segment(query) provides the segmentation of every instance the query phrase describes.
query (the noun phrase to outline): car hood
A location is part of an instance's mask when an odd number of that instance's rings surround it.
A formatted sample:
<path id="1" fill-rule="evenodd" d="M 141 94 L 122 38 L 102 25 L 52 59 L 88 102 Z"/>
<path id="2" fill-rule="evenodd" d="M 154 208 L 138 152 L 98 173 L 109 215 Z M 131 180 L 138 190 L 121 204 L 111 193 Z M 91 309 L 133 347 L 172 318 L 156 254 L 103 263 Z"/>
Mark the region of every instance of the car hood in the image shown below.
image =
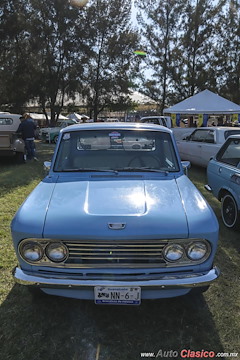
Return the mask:
<path id="1" fill-rule="evenodd" d="M 198 191 L 185 176 L 189 190 L 185 193 L 179 190 L 178 180 L 174 179 L 150 180 L 121 180 L 87 181 L 74 179 L 70 181 L 60 177 L 53 190 L 46 214 L 43 233 L 45 238 L 80 239 L 105 239 L 114 237 L 116 239 L 143 238 L 186 238 L 189 234 L 189 220 L 192 216 L 198 224 L 204 217 L 200 214 L 206 212 L 208 206 Z M 200 233 L 204 225 L 200 224 Z M 209 215 L 205 218 L 209 221 Z M 180 184 L 184 187 L 187 184 Z"/>
<path id="2" fill-rule="evenodd" d="M 150 180 L 130 178 L 122 180 L 116 178 L 92 181 L 87 180 L 79 177 L 60 177 L 56 180 L 50 176 L 45 179 L 38 185 L 21 206 L 15 216 L 11 225 L 13 236 L 17 239 L 32 237 L 40 237 L 60 239 L 86 239 L 97 239 L 101 240 L 112 239 L 147 239 L 200 237 L 215 234 L 218 230 L 218 223 L 212 210 L 197 189 L 185 175 L 175 178 L 164 177 Z"/>

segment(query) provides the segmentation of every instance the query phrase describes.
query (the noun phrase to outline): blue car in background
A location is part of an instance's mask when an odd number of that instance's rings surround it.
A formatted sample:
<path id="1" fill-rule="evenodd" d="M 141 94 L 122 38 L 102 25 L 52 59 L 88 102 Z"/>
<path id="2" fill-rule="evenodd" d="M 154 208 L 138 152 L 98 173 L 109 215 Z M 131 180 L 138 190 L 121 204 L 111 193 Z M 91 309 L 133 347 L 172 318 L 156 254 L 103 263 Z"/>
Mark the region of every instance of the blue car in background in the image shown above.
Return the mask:
<path id="1" fill-rule="evenodd" d="M 201 194 L 186 176 L 183 167 L 190 165 L 181 163 L 172 131 L 165 127 L 151 124 L 108 123 L 74 125 L 61 130 L 48 175 L 33 191 L 19 209 L 14 218 L 11 226 L 13 241 L 19 264 L 13 271 L 13 276 L 17 282 L 31 289 L 39 289 L 47 294 L 82 299 L 94 300 L 96 304 L 117 304 L 137 305 L 144 299 L 153 299 L 179 296 L 194 291 L 203 292 L 219 275 L 219 269 L 213 265 L 218 239 L 218 223 L 213 211 Z"/>
<path id="2" fill-rule="evenodd" d="M 215 157 L 209 162 L 207 170 L 208 185 L 205 186 L 207 190 L 212 191 L 213 195 L 221 202 L 221 213 L 223 222 L 226 227 L 230 229 L 240 229 L 240 135 L 233 135 L 228 138 Z"/>

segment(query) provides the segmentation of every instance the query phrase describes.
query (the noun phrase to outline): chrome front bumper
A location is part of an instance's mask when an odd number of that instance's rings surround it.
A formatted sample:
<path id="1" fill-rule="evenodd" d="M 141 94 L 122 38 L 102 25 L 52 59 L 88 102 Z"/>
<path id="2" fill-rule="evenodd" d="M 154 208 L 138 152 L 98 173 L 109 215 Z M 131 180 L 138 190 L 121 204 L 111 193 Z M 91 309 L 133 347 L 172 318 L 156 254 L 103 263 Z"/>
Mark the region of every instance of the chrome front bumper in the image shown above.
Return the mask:
<path id="1" fill-rule="evenodd" d="M 139 286 L 143 289 L 155 290 L 188 289 L 199 287 L 208 286 L 219 277 L 220 273 L 219 268 L 213 267 L 209 272 L 182 274 L 169 274 L 167 275 L 161 274 L 156 278 L 152 280 L 148 280 L 140 279 L 127 281 L 103 280 L 93 280 L 73 279 L 70 274 L 59 275 L 55 276 L 54 274 L 51 276 L 38 275 L 25 272 L 17 266 L 13 271 L 13 276 L 16 282 L 22 285 L 32 286 L 36 286 L 40 288 L 65 289 L 76 289 L 80 290 L 93 288 L 96 286 L 128 286 L 132 287 Z"/>

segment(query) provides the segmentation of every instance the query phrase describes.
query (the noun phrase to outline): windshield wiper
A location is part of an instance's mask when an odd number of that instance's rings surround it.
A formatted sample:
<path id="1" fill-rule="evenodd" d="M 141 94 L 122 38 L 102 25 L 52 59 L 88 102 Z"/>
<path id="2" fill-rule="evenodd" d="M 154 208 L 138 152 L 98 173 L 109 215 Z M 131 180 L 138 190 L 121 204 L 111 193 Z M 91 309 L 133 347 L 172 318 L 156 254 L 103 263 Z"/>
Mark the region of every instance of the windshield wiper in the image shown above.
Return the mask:
<path id="1" fill-rule="evenodd" d="M 118 173 L 118 171 L 113 169 L 104 169 L 88 168 L 71 168 L 73 169 L 69 168 L 70 169 L 66 168 L 68 169 L 62 169 L 63 172 L 103 172 Z"/>
<path id="2" fill-rule="evenodd" d="M 118 171 L 135 172 L 150 172 L 163 173 L 167 175 L 169 172 L 170 171 L 146 167 L 122 167 L 124 168 L 109 169 L 105 169 L 87 168 L 72 168 L 62 169 L 63 172 L 105 172 L 118 174 L 120 172 Z"/>
<path id="3" fill-rule="evenodd" d="M 153 168 L 145 167 L 124 167 L 122 168 L 118 168 L 114 170 L 119 171 L 139 171 L 150 172 L 154 172 L 168 174 L 168 171 L 166 170 L 162 170 Z"/>

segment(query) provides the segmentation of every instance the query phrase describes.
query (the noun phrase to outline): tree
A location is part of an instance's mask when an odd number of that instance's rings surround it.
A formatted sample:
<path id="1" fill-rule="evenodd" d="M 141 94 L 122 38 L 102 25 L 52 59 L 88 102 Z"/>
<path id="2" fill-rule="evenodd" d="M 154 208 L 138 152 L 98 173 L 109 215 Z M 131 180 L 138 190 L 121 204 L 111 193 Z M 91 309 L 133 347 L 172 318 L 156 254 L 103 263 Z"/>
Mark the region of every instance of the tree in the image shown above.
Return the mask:
<path id="1" fill-rule="evenodd" d="M 84 27 L 81 21 L 78 10 L 69 6 L 68 1 L 56 0 L 49 0 L 46 2 L 40 2 L 37 0 L 31 0 L 31 10 L 29 27 L 31 33 L 30 42 L 32 62 L 32 94 L 38 98 L 45 113 L 47 107 L 50 107 L 51 113 L 51 122 L 54 123 L 63 107 L 64 101 L 66 95 L 71 96 L 80 86 L 78 80 L 83 70 L 83 60 L 85 38 Z M 77 37 L 77 31 L 82 33 L 81 37 Z"/>
<path id="2" fill-rule="evenodd" d="M 134 50 L 136 50 L 138 42 L 138 34 L 132 30 L 129 23 L 131 8 L 131 3 L 127 0 L 117 0 L 109 2 L 108 0 L 98 0 L 94 1 L 87 11 L 86 16 L 83 20 L 88 31 L 88 54 L 89 58 L 84 67 L 84 75 L 85 87 L 82 95 L 87 96 L 89 109 L 92 113 L 95 121 L 98 115 L 103 109 L 120 101 L 124 106 L 124 99 L 126 99 L 125 105 L 130 100 L 122 95 L 129 93 L 129 85 L 130 79 L 137 66 L 139 61 L 134 54 Z"/>
<path id="3" fill-rule="evenodd" d="M 239 56 L 240 48 L 240 5 L 238 0 L 229 0 L 227 5 L 225 8 L 225 12 L 221 18 L 221 25 L 218 29 L 218 41 L 215 45 L 215 60 L 214 67 L 217 73 L 217 86 L 219 93 L 234 102 L 239 103 L 240 95 L 240 60 Z"/>
<path id="4" fill-rule="evenodd" d="M 145 43 L 145 48 L 147 51 L 147 56 L 146 61 L 151 71 L 151 78 L 146 81 L 144 85 L 145 89 L 145 93 L 159 103 L 161 114 L 165 107 L 169 92 L 171 88 L 170 67 L 173 49 L 175 48 L 175 41 L 177 30 L 181 21 L 184 4 L 183 0 L 138 0 L 137 4 L 140 11 L 138 18 L 141 25 Z"/>
<path id="5" fill-rule="evenodd" d="M 27 15 L 25 0 L 14 1 L 8 0 L 3 0 L 0 5 L 0 44 L 1 48 L 0 57 L 0 104 L 6 106 L 16 112 L 20 112 L 24 104 L 28 99 L 29 95 L 29 70 L 28 64 L 29 42 L 28 44 L 29 34 L 25 27 Z"/>
<path id="6" fill-rule="evenodd" d="M 44 112 L 50 107 L 51 113 L 51 122 L 55 121 L 64 103 L 65 96 L 74 98 L 76 92 L 80 93 L 87 98 L 90 109 L 95 113 L 94 118 L 104 108 L 110 104 L 115 105 L 119 100 L 124 106 L 129 102 L 123 95 L 128 92 L 128 86 L 138 63 L 133 52 L 136 48 L 139 35 L 131 29 L 129 24 L 131 5 L 128 0 L 111 2 L 104 0 L 95 1 L 82 9 L 72 7 L 67 0 L 50 0 L 42 2 L 35 0 L 3 0 L 0 7 L 0 14 L 2 22 L 2 33 L 0 30 L 0 39 L 2 47 L 0 58 L 0 74 L 4 80 L 1 84 L 0 92 L 2 101 L 14 104 L 15 108 L 21 109 L 26 102 L 31 99 L 38 99 Z"/>
<path id="7" fill-rule="evenodd" d="M 1 24 L 0 33 L 1 48 L 0 63 L 1 87 L 0 86 L 1 103 L 15 110 L 21 111 L 26 103 L 32 99 L 37 99 L 45 113 L 48 107 L 51 111 L 51 122 L 54 123 L 63 105 L 66 94 L 70 96 L 80 87 L 78 79 L 81 75 L 83 64 L 84 42 L 86 38 L 84 32 L 85 27 L 82 23 L 77 9 L 71 7 L 67 1 L 57 0 L 50 0 L 42 2 L 35 0 L 22 0 L 16 1 L 4 0 L 0 7 Z M 79 39 L 76 34 L 76 28 L 83 33 Z"/>
<path id="8" fill-rule="evenodd" d="M 151 70 L 149 78 L 144 82 L 145 93 L 159 102 L 161 112 L 166 105 L 174 103 L 192 95 L 197 91 L 207 88 L 214 90 L 216 86 L 216 69 L 213 65 L 215 44 L 218 40 L 217 35 L 218 22 L 225 0 L 219 0 L 218 3 L 207 0 L 138 0 L 137 4 L 141 12 L 140 21 L 148 54 L 147 63 Z"/>
<path id="9" fill-rule="evenodd" d="M 183 30 L 180 35 L 178 49 L 180 50 L 183 61 L 182 75 L 180 80 L 177 85 L 178 88 L 181 92 L 181 96 L 186 97 L 194 95 L 195 91 L 204 90 L 206 87 L 211 89 L 215 87 L 216 83 L 213 74 L 210 64 L 212 63 L 214 56 L 214 44 L 216 40 L 216 34 L 217 18 L 223 4 L 221 1 L 214 6 L 211 0 L 189 0 L 186 4 L 185 14 L 183 18 Z M 172 70 L 177 68 L 177 62 L 175 59 Z M 173 75 L 177 72 L 173 70 Z"/>

